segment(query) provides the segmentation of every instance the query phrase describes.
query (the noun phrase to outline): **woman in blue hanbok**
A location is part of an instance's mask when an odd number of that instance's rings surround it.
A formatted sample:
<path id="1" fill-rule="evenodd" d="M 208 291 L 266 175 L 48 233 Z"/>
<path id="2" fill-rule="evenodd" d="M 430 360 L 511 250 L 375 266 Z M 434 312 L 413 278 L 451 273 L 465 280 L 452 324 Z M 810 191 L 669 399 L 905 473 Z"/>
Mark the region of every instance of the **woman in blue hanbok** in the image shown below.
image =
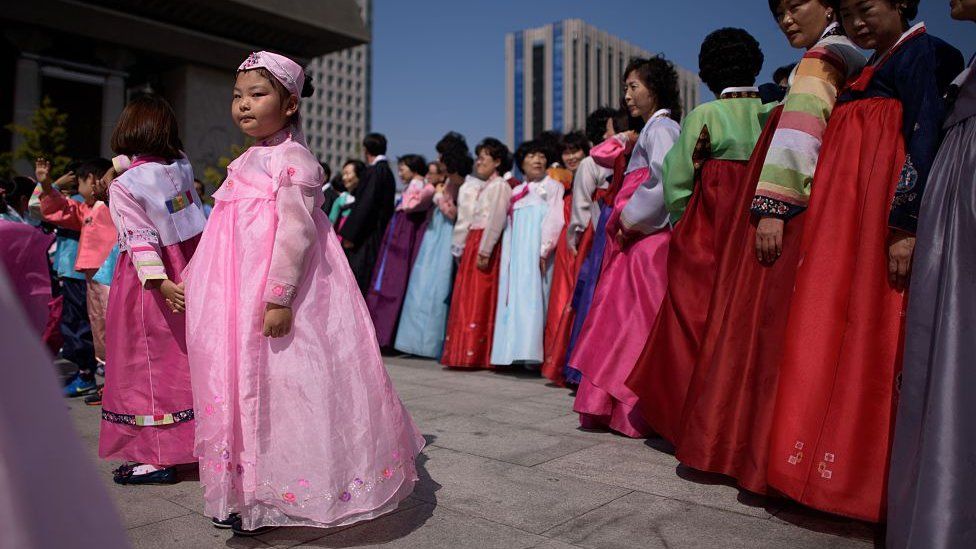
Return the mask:
<path id="1" fill-rule="evenodd" d="M 551 279 L 552 263 L 551 258 L 564 224 L 563 199 L 563 186 L 546 175 L 547 159 L 544 145 L 534 140 L 522 144 L 515 153 L 516 161 L 525 176 L 525 181 L 512 190 L 508 222 L 503 238 L 499 288 L 491 360 L 491 365 L 500 366 L 518 364 L 541 364 L 544 357 L 543 343 L 549 283 Z"/>
<path id="2" fill-rule="evenodd" d="M 451 173 L 445 180 L 444 166 L 433 161 L 428 168 L 427 182 L 435 187 L 433 214 L 424 234 L 419 251 L 411 272 L 394 346 L 397 350 L 414 355 L 436 359 L 440 357 L 444 341 L 453 277 L 452 235 L 457 214 L 456 204 L 458 189 L 466 174 Z"/>

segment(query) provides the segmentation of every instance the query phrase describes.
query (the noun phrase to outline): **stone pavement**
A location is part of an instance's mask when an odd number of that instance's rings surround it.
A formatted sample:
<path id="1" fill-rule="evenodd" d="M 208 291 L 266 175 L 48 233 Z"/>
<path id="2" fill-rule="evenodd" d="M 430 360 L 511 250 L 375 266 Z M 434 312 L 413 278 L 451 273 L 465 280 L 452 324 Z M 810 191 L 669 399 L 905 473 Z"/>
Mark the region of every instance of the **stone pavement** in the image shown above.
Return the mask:
<path id="1" fill-rule="evenodd" d="M 387 364 L 398 391 L 429 443 L 418 462 L 421 480 L 414 494 L 394 513 L 366 523 L 330 530 L 303 528 L 280 529 L 254 539 L 236 538 L 227 531 L 214 529 L 203 515 L 201 490 L 194 470 L 184 472 L 185 480 L 173 486 L 123 487 L 112 484 L 110 472 L 117 463 L 98 462 L 135 548 L 353 547 L 546 549 L 593 548 L 866 548 L 874 545 L 878 532 L 870 525 L 817 513 L 786 502 L 763 498 L 739 491 L 726 479 L 681 468 L 660 440 L 634 440 L 607 433 L 579 431 L 570 393 L 528 373 L 462 372 L 444 370 L 431 361 L 388 357 Z M 72 415 L 93 457 L 96 453 L 99 409 L 85 406 L 79 399 L 70 402 Z"/>

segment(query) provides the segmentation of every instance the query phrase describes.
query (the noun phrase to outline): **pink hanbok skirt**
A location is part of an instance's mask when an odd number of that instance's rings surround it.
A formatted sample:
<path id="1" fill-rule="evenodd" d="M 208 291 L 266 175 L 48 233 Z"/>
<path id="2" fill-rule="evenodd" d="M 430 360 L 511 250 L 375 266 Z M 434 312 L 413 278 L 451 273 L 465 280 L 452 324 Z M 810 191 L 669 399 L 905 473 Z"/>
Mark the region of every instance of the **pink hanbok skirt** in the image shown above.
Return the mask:
<path id="1" fill-rule="evenodd" d="M 106 373 L 99 444 L 99 456 L 104 459 L 118 459 L 158 465 L 193 463 L 194 413 L 186 348 L 184 315 L 172 313 L 160 292 L 143 289 L 128 252 L 121 252 L 110 288 L 106 319 Z M 200 236 L 181 243 L 163 247 L 160 256 L 172 281 L 180 282 L 180 274 L 193 254 Z"/>
<path id="2" fill-rule="evenodd" d="M 194 260 L 188 268 L 186 285 L 188 345 L 196 412 L 196 449 L 207 515 L 222 519 L 239 512 L 245 529 L 268 525 L 334 527 L 372 518 L 394 510 L 412 491 L 418 478 L 415 459 L 425 442 L 399 398 L 385 369 L 365 302 L 328 218 L 318 209 L 313 214 L 318 239 L 305 256 L 305 272 L 293 301 L 293 330 L 285 337 L 273 339 L 261 335 L 266 304 L 263 299 L 275 239 L 276 213 L 274 200 L 244 198 L 216 203 Z"/>
<path id="3" fill-rule="evenodd" d="M 671 230 L 665 230 L 645 237 L 622 250 L 612 236 L 608 238 L 600 280 L 596 289 L 591 308 L 582 329 L 578 345 L 571 358 L 570 365 L 582 373 L 573 408 L 580 416 L 580 425 L 585 428 L 607 428 L 630 437 L 648 436 L 651 432 L 638 407 L 638 397 L 625 383 L 635 365 L 653 326 L 667 288 L 667 259 Z"/>

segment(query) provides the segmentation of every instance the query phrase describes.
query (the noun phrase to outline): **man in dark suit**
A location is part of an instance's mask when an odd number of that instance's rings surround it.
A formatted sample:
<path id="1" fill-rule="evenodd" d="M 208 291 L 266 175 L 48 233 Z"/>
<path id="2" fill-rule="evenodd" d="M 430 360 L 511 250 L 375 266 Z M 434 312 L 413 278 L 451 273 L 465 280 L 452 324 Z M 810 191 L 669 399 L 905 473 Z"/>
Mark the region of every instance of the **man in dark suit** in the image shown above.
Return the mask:
<path id="1" fill-rule="evenodd" d="M 366 162 L 368 166 L 364 177 L 353 193 L 355 204 L 339 233 L 342 238 L 347 258 L 363 295 L 367 293 L 373 271 L 387 226 L 394 212 L 394 205 L 396 186 L 395 179 L 385 156 L 387 148 L 387 139 L 382 134 L 370 133 L 363 140 Z"/>

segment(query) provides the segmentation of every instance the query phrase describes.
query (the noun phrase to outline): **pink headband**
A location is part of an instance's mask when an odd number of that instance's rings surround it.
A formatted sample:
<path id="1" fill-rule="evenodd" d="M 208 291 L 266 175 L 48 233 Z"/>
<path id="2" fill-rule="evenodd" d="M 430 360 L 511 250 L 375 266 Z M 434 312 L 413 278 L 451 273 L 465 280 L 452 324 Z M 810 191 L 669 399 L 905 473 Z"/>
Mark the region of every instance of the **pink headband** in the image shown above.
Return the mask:
<path id="1" fill-rule="evenodd" d="M 300 98 L 305 79 L 304 71 L 301 66 L 285 56 L 265 51 L 252 52 L 238 68 L 238 71 L 249 70 L 259 68 L 265 68 L 292 94 Z"/>

